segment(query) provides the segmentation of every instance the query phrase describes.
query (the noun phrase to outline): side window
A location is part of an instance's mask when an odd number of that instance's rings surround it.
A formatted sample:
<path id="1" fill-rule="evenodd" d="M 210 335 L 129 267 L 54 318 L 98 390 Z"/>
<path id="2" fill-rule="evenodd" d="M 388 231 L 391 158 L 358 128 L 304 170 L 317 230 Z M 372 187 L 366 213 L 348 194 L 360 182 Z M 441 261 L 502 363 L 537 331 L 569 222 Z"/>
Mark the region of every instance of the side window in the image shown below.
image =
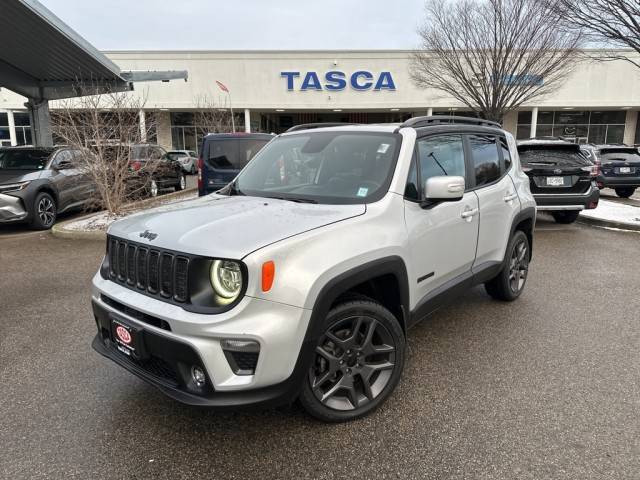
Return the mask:
<path id="1" fill-rule="evenodd" d="M 415 153 L 412 158 L 411 165 L 405 189 L 405 198 L 416 201 L 420 200 L 419 193 L 419 187 L 417 167 L 417 159 Z"/>
<path id="2" fill-rule="evenodd" d="M 492 182 L 500 178 L 501 174 L 499 156 L 497 146 L 496 138 L 488 135 L 469 135 L 469 142 L 472 154 L 473 163 L 475 170 L 476 186 L 478 187 Z"/>
<path id="3" fill-rule="evenodd" d="M 465 162 L 462 136 L 458 135 L 441 135 L 418 140 L 418 150 L 420 166 L 420 185 L 424 185 L 425 181 L 430 178 L 436 176 L 460 176 L 465 177 Z"/>
<path id="4" fill-rule="evenodd" d="M 506 138 L 502 137 L 500 137 L 500 144 L 504 161 L 504 172 L 508 171 L 511 165 L 511 158 L 509 149 L 508 144 Z"/>

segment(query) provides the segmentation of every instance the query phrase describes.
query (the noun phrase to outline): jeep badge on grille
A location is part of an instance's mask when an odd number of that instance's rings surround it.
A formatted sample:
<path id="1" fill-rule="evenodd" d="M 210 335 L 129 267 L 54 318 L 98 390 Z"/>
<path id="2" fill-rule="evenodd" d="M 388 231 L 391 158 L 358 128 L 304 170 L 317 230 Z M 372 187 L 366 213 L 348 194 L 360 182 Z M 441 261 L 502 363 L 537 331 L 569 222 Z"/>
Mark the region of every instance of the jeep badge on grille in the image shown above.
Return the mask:
<path id="1" fill-rule="evenodd" d="M 149 230 L 145 230 L 145 231 L 140 233 L 139 235 L 141 238 L 145 238 L 149 240 L 149 241 L 153 241 L 158 235 L 155 233 L 150 232 Z"/>

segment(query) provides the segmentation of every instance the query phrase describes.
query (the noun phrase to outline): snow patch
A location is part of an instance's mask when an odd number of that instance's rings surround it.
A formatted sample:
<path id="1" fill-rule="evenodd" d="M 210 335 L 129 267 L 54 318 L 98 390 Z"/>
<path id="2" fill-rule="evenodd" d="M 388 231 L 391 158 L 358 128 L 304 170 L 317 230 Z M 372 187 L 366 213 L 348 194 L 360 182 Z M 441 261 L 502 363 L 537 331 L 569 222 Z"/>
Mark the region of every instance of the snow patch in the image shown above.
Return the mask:
<path id="1" fill-rule="evenodd" d="M 597 209 L 589 210 L 585 210 L 580 213 L 581 216 L 587 217 L 600 220 L 616 222 L 617 223 L 640 226 L 640 208 L 633 206 L 609 201 L 600 199 Z"/>

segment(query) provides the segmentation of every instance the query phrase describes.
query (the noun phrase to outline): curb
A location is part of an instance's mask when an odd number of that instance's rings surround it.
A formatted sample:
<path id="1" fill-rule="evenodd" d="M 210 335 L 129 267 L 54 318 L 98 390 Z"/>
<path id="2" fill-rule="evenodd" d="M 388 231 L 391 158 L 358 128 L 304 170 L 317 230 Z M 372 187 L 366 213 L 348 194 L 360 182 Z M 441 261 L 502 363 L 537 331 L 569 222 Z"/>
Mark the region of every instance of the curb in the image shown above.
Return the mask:
<path id="1" fill-rule="evenodd" d="M 51 230 L 52 235 L 58 238 L 74 240 L 106 241 L 106 231 L 100 230 L 82 231 L 84 230 L 70 230 L 64 227 L 68 224 L 94 216 L 101 212 L 94 212 L 80 217 L 54 224 Z M 163 200 L 182 196 L 186 196 L 191 193 L 197 191 L 197 188 L 190 188 L 182 191 L 166 194 L 159 197 L 146 199 L 127 205 L 129 206 L 144 207 L 148 205 L 152 205 L 160 199 Z"/>
<path id="2" fill-rule="evenodd" d="M 579 216 L 577 222 L 599 227 L 612 228 L 634 232 L 640 232 L 640 224 L 637 225 L 624 222 L 619 222 L 589 217 L 583 216 Z"/>

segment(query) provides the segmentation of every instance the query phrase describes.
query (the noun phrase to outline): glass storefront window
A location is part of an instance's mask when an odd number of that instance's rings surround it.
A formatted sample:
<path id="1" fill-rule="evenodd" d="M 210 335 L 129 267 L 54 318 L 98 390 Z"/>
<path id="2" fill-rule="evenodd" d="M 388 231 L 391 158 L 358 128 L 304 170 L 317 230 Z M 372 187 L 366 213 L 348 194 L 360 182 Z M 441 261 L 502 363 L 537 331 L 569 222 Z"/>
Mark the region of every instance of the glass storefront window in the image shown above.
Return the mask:
<path id="1" fill-rule="evenodd" d="M 626 111 L 583 111 L 564 110 L 560 111 L 539 111 L 537 120 L 536 137 L 561 136 L 579 143 L 592 143 L 596 144 L 613 143 L 623 143 L 626 117 Z M 530 134 L 532 115 L 532 111 L 523 111 L 518 113 L 517 139 L 524 139 L 529 138 Z"/>

